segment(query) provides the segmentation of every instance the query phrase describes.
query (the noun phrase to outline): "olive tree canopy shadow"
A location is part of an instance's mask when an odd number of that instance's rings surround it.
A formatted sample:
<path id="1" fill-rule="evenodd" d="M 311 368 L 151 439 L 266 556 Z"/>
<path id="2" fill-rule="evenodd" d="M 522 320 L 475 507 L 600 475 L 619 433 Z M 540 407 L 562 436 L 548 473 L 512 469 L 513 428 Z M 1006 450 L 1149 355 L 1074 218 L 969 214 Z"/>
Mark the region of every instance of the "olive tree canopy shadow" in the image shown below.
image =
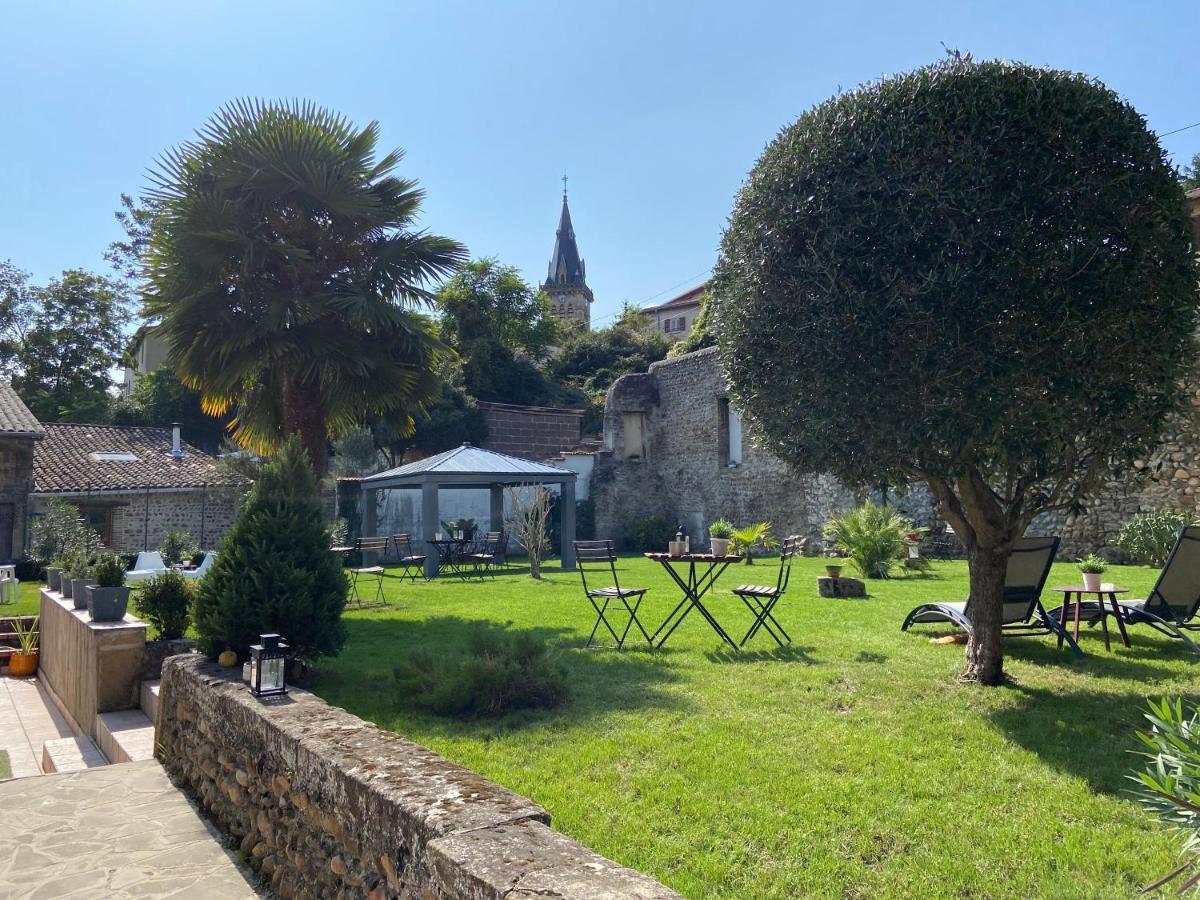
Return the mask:
<path id="1" fill-rule="evenodd" d="M 422 732 L 451 735 L 492 734 L 499 730 L 554 723 L 556 727 L 568 727 L 582 721 L 622 711 L 681 706 L 682 699 L 661 689 L 679 678 L 668 656 L 653 652 L 638 652 L 631 641 L 623 651 L 602 648 L 582 650 L 577 634 L 563 628 L 547 627 L 515 628 L 510 624 L 444 616 L 421 620 L 391 618 L 363 618 L 345 619 L 349 639 L 341 656 L 324 662 L 314 690 L 322 698 L 380 726 L 403 733 L 405 722 L 419 720 Z M 561 707 L 545 710 L 521 710 L 495 719 L 479 720 L 449 718 L 405 708 L 396 695 L 392 669 L 412 653 L 457 653 L 466 647 L 468 636 L 479 629 L 506 634 L 519 630 L 534 634 L 560 653 L 566 671 L 570 697 Z"/>

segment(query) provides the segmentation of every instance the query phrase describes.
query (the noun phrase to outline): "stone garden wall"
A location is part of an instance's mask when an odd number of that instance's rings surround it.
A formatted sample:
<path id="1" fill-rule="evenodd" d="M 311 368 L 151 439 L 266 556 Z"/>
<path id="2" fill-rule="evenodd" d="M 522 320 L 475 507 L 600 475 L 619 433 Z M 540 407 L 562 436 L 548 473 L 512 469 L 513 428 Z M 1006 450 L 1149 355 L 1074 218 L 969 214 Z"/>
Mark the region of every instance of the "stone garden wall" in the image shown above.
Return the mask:
<path id="1" fill-rule="evenodd" d="M 253 698 L 234 673 L 192 656 L 176 656 L 164 664 L 156 736 L 161 761 L 240 847 L 281 897 L 394 898 L 429 900 L 517 897 L 665 900 L 679 896 L 655 881 L 605 859 L 550 829 L 548 812 L 532 802 L 397 735 L 382 730 L 301 690 L 270 702 Z"/>
<path id="2" fill-rule="evenodd" d="M 483 448 L 537 461 L 544 461 L 564 450 L 578 446 L 581 440 L 582 410 L 565 408 L 537 407 L 479 401 L 478 406 L 484 415 L 487 426 L 487 437 L 483 444 Z"/>

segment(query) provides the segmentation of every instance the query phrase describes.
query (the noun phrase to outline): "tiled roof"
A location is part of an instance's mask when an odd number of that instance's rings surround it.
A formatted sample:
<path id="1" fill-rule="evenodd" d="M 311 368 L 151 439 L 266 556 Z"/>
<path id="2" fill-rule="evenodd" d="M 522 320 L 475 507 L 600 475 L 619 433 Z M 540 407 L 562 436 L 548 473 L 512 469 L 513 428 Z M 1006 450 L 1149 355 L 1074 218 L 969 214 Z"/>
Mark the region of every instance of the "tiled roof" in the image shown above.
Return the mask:
<path id="1" fill-rule="evenodd" d="M 0 434 L 19 434 L 39 437 L 45 433 L 40 423 L 19 397 L 14 389 L 6 381 L 0 380 Z"/>
<path id="2" fill-rule="evenodd" d="M 704 292 L 708 286 L 708 281 L 676 297 L 655 306 L 646 307 L 644 311 L 658 311 L 678 307 L 695 305 L 699 303 Z"/>
<path id="3" fill-rule="evenodd" d="M 215 458 L 185 442 L 181 444 L 182 458 L 176 461 L 171 454 L 172 428 L 86 424 L 49 423 L 44 425 L 46 436 L 34 449 L 34 490 L 40 493 L 133 490 L 149 488 L 188 488 L 209 485 L 240 485 L 249 483 L 238 476 L 226 475 L 218 466 Z"/>

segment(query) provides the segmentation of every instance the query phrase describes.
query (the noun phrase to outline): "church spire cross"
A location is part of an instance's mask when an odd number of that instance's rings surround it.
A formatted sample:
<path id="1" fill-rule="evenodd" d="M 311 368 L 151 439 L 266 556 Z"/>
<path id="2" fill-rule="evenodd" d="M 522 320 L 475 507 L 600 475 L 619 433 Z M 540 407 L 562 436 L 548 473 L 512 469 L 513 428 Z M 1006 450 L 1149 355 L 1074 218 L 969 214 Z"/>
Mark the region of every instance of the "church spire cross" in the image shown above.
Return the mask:
<path id="1" fill-rule="evenodd" d="M 562 175 L 563 189 L 563 197 L 565 201 L 567 197 L 567 186 L 568 178 L 566 174 Z"/>

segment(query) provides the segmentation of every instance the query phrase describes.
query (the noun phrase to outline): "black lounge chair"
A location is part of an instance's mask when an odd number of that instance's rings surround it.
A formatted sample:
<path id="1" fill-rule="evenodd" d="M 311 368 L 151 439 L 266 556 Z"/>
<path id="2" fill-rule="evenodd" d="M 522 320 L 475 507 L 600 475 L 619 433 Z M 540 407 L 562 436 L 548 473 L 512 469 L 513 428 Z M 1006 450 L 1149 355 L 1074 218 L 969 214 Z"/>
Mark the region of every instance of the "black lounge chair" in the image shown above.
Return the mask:
<path id="1" fill-rule="evenodd" d="M 779 569 L 775 586 L 746 584 L 734 588 L 732 592 L 742 600 L 754 616 L 754 621 L 739 646 L 744 646 L 763 626 L 781 647 L 791 642 L 791 638 L 773 615 L 774 608 L 787 589 L 790 576 L 792 558 L 802 552 L 807 540 L 793 535 L 785 539 L 781 547 Z"/>
<path id="2" fill-rule="evenodd" d="M 585 646 L 591 647 L 599 626 L 602 622 L 614 639 L 617 649 L 621 649 L 632 626 L 636 625 L 649 645 L 653 646 L 653 641 L 638 619 L 638 610 L 647 589 L 629 589 L 620 587 L 615 566 L 616 556 L 613 542 L 609 540 L 574 541 L 577 565 L 580 572 L 585 595 L 597 613 L 598 617 Z M 612 577 L 612 586 L 601 588 L 589 588 L 587 581 L 588 570 L 594 572 L 607 570 Z M 620 613 L 621 606 L 629 618 L 619 636 L 608 618 L 614 612 Z"/>
<path id="3" fill-rule="evenodd" d="M 1192 651 L 1200 654 L 1200 647 L 1184 631 L 1200 631 L 1200 624 L 1195 620 L 1200 606 L 1200 525 L 1183 526 L 1154 586 L 1145 600 L 1117 601 L 1126 625 L 1147 625 L 1165 636 L 1181 639 Z M 1110 607 L 1094 602 L 1084 602 L 1080 609 L 1080 620 L 1093 625 L 1103 617 L 1115 615 Z M 1061 607 L 1050 615 L 1060 615 Z"/>
<path id="4" fill-rule="evenodd" d="M 1076 655 L 1083 655 L 1075 640 L 1061 625 L 1057 617 L 1046 611 L 1039 600 L 1060 542 L 1059 537 L 1023 537 L 1016 542 L 1008 560 L 1004 589 L 1004 600 L 1002 616 L 1002 631 L 1008 635 L 1055 635 L 1065 640 Z M 910 612 L 900 628 L 906 632 L 912 624 L 949 622 L 972 634 L 970 600 L 963 602 L 947 602 L 923 604 Z"/>

